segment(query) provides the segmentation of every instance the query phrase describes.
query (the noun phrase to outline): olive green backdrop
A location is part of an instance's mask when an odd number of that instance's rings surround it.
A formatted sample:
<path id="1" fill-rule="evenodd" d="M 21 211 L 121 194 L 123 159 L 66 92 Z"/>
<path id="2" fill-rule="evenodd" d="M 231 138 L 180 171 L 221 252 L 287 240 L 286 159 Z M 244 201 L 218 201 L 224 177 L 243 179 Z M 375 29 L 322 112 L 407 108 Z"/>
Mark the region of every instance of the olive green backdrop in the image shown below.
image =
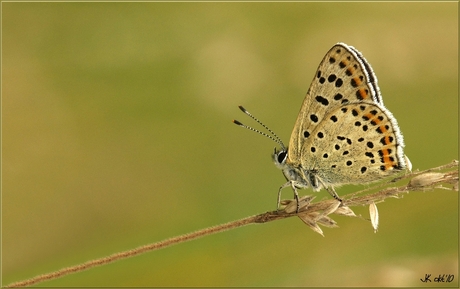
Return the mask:
<path id="1" fill-rule="evenodd" d="M 232 124 L 234 118 L 255 126 L 236 106 L 243 105 L 273 129 L 287 143 L 300 106 L 318 65 L 325 53 L 338 41 L 357 47 L 372 65 L 378 78 L 385 104 L 399 122 L 414 169 L 426 169 L 458 159 L 458 3 L 448 3 L 94 3 L 8 3 L 2 2 L 2 285 L 199 229 L 275 209 L 277 190 L 285 179 L 271 162 L 270 155 L 275 144 L 269 140 Z M 458 286 L 458 192 L 439 190 L 406 194 L 403 199 L 388 199 L 379 205 L 380 227 L 376 235 L 367 220 L 335 216 L 340 228 L 324 229 L 325 237 L 316 234 L 296 218 L 260 225 L 253 225 L 214 235 L 41 284 L 45 286 L 387 286 L 422 286 L 425 275 L 454 274 L 454 283 L 428 284 L 434 286 Z M 363 186 L 344 186 L 337 191 L 342 196 Z M 367 218 L 368 208 L 359 206 L 354 212 Z M 326 192 L 319 192 L 316 199 L 331 198 Z M 293 194 L 287 188 L 282 197 L 289 198 Z"/>

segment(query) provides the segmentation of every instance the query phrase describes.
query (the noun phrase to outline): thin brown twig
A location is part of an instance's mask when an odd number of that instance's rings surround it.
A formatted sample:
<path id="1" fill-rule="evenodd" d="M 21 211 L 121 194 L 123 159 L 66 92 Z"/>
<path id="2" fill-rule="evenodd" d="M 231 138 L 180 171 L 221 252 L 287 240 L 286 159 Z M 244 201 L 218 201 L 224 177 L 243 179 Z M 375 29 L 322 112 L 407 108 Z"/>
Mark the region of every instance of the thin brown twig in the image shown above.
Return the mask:
<path id="1" fill-rule="evenodd" d="M 127 258 L 151 251 L 156 250 L 180 243 L 192 240 L 204 236 L 232 229 L 256 222 L 255 220 L 257 216 L 252 216 L 246 218 L 220 225 L 206 228 L 201 230 L 167 239 L 159 242 L 147 245 L 141 246 L 137 248 L 126 251 L 113 254 L 109 256 L 89 261 L 75 266 L 67 267 L 51 273 L 40 275 L 30 279 L 10 284 L 5 287 L 19 287 L 30 286 L 45 281 L 54 279 L 73 273 L 79 272 L 94 267 L 111 263 L 121 259 Z"/>
<path id="2" fill-rule="evenodd" d="M 93 260 L 77 265 L 64 268 L 57 271 L 37 276 L 26 280 L 13 283 L 6 286 L 8 288 L 29 286 L 49 280 L 53 280 L 66 275 L 83 271 L 95 267 L 111 263 L 120 260 L 188 241 L 209 235 L 251 224 L 263 223 L 295 216 L 297 216 L 316 232 L 323 234 L 317 224 L 335 228 L 336 224 L 328 215 L 332 213 L 350 216 L 355 216 L 353 212 L 349 207 L 354 206 L 372 205 L 385 199 L 391 197 L 397 197 L 402 193 L 413 191 L 425 191 L 438 188 L 458 190 L 458 161 L 454 161 L 448 164 L 420 172 L 415 172 L 404 175 L 382 185 L 378 185 L 348 195 L 343 197 L 343 202 L 341 203 L 336 200 L 326 200 L 314 203 L 310 203 L 315 197 L 307 196 L 300 199 L 300 208 L 299 213 L 294 212 L 298 205 L 292 200 L 283 200 L 284 210 L 268 212 L 200 230 L 168 239 L 155 243 L 143 246 L 130 250 L 113 254 L 109 256 Z M 365 193 L 382 187 L 382 186 L 406 179 L 410 179 L 408 184 L 387 188 L 374 193 L 363 195 Z M 456 167 L 456 169 L 443 173 L 434 171 L 448 170 Z M 448 184 L 454 187 L 448 188 L 441 184 Z"/>

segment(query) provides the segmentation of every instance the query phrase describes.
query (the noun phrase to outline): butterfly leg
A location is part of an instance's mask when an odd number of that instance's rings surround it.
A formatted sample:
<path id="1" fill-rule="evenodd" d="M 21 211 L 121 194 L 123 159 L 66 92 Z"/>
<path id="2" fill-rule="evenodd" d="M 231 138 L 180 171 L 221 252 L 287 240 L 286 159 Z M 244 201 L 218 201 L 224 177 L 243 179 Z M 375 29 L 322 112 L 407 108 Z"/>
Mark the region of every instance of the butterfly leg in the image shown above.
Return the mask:
<path id="1" fill-rule="evenodd" d="M 298 193 L 293 181 L 290 181 L 282 185 L 279 189 L 278 193 L 277 210 L 281 209 L 280 208 L 281 196 L 281 191 L 285 188 L 291 186 L 294 192 L 294 197 L 297 203 L 297 207 L 296 212 L 297 214 L 299 210 L 299 200 Z"/>
<path id="2" fill-rule="evenodd" d="M 292 181 L 291 180 L 291 185 L 294 192 L 294 199 L 295 197 L 297 207 L 296 208 L 296 213 L 300 212 L 299 211 L 300 205 L 299 200 L 299 196 L 297 190 L 297 189 Z"/>
<path id="3" fill-rule="evenodd" d="M 296 211 L 297 214 L 299 211 L 300 204 L 299 203 L 299 198 L 297 190 L 293 181 L 290 181 L 284 184 L 279 188 L 278 195 L 277 209 L 278 211 L 280 207 L 281 197 L 281 190 L 285 188 L 291 186 L 294 192 L 294 197 L 296 201 L 297 206 Z"/>
<path id="4" fill-rule="evenodd" d="M 332 197 L 339 201 L 341 202 L 339 203 L 343 203 L 342 199 L 341 199 L 335 191 L 333 187 L 332 186 L 330 187 L 326 187 L 326 189 Z"/>
<path id="5" fill-rule="evenodd" d="M 323 188 L 325 188 L 332 197 L 337 200 L 341 203 L 343 203 L 342 199 L 341 199 L 335 191 L 335 189 L 331 186 L 326 186 L 326 185 L 322 180 L 321 178 L 317 177 L 314 179 L 319 182 Z"/>
<path id="6" fill-rule="evenodd" d="M 277 205 L 277 210 L 280 210 L 281 194 L 282 190 L 290 185 L 290 182 L 288 182 L 284 184 L 279 188 L 278 194 Z"/>

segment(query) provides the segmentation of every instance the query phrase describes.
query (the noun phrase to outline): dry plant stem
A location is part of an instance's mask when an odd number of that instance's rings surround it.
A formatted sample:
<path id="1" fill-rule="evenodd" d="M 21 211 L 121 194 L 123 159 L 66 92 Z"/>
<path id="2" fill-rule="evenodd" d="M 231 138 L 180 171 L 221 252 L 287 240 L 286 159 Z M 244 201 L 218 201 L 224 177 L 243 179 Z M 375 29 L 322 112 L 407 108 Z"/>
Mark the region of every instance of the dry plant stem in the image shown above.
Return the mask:
<path id="1" fill-rule="evenodd" d="M 118 260 L 135 256 L 144 253 L 156 250 L 216 233 L 244 226 L 250 224 L 263 223 L 295 216 L 297 216 L 296 212 L 290 213 L 283 211 L 273 211 L 249 217 L 223 224 L 207 228 L 140 247 L 83 263 L 79 265 L 68 267 L 51 273 L 40 275 L 30 279 L 10 284 L 5 287 L 21 287 L 33 285 L 41 282 L 58 278 L 72 273 L 76 273 L 94 267 L 111 263 Z M 378 203 L 389 197 L 397 197 L 402 193 L 412 191 L 425 191 L 437 188 L 444 188 L 441 183 L 454 184 L 458 187 L 458 169 L 447 172 L 443 174 L 439 173 L 434 174 L 429 172 L 451 169 L 458 166 L 458 160 L 449 164 L 421 172 L 416 172 L 405 175 L 391 181 L 393 182 L 411 178 L 413 179 L 406 185 L 384 189 L 375 193 L 359 196 L 363 193 L 382 186 L 378 185 L 349 195 L 344 197 L 342 205 L 347 207 L 368 205 L 374 202 Z M 321 212 L 328 209 L 335 200 L 326 200 L 310 204 L 302 209 L 298 214 L 309 214 L 317 212 Z M 412 182 L 415 178 L 419 178 L 423 181 Z"/>
<path id="2" fill-rule="evenodd" d="M 118 260 L 127 258 L 151 251 L 163 248 L 176 244 L 196 239 L 200 237 L 236 228 L 257 222 L 257 216 L 252 216 L 243 219 L 216 226 L 210 227 L 187 234 L 182 235 L 151 244 L 143 246 L 130 250 L 118 253 L 102 258 L 89 261 L 82 264 L 65 268 L 51 273 L 40 275 L 30 279 L 19 282 L 13 283 L 5 287 L 19 287 L 30 286 L 44 281 L 58 278 L 71 273 L 74 273 L 89 269 L 93 267 L 111 263 Z"/>
<path id="3" fill-rule="evenodd" d="M 143 246 L 130 250 L 113 254 L 109 256 L 89 261 L 75 266 L 67 267 L 51 273 L 40 275 L 30 279 L 10 284 L 5 286 L 9 288 L 30 286 L 41 282 L 58 278 L 72 273 L 76 273 L 94 267 L 111 263 L 121 259 L 132 257 L 144 253 L 164 248 L 176 244 L 196 239 L 201 237 L 240 227 L 250 224 L 267 222 L 296 215 L 295 213 L 290 214 L 284 213 L 281 211 L 275 211 L 249 217 L 223 224 L 207 228 L 190 233 L 171 238 L 155 243 Z"/>

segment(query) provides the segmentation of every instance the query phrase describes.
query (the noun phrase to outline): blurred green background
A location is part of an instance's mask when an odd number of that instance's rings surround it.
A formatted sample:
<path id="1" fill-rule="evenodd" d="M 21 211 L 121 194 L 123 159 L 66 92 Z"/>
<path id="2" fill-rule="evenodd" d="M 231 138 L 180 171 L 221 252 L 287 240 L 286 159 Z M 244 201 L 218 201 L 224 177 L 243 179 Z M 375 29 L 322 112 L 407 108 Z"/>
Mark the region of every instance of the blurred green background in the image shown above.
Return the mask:
<path id="1" fill-rule="evenodd" d="M 243 105 L 273 129 L 287 143 L 300 106 L 318 65 L 325 53 L 338 41 L 357 47 L 372 65 L 377 75 L 385 104 L 399 122 L 414 169 L 426 169 L 458 159 L 458 3 L 59 3 L 3 3 L 2 7 L 2 141 L 2 263 L 3 285 L 199 229 L 275 209 L 277 190 L 285 179 L 269 160 L 275 143 L 230 123 L 234 118 L 255 126 L 236 106 Z M 420 286 L 425 274 L 455 274 L 454 283 L 429 284 L 435 286 L 458 286 L 458 192 L 439 190 L 430 192 L 413 192 L 400 199 L 389 199 L 379 205 L 380 227 L 376 235 L 367 220 L 335 216 L 340 228 L 324 229 L 325 237 L 316 234 L 296 218 L 259 225 L 253 225 L 210 236 L 44 283 L 39 286 Z M 345 186 L 337 189 L 340 196 L 364 186 Z M 357 207 L 355 213 L 368 217 L 368 207 Z M 326 192 L 319 192 L 316 199 L 331 198 Z M 287 188 L 282 197 L 292 197 Z"/>

